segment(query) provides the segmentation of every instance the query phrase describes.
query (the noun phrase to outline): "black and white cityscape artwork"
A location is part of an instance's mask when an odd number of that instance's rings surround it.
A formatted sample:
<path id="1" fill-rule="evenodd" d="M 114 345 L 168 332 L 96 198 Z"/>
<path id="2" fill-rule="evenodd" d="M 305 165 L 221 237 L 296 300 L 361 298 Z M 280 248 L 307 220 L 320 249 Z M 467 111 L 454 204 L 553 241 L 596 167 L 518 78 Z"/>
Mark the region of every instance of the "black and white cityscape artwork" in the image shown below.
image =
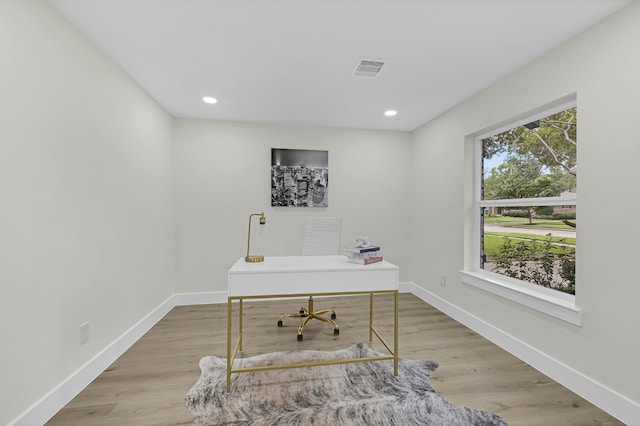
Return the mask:
<path id="1" fill-rule="evenodd" d="M 328 151 L 292 149 L 279 149 L 273 148 L 271 163 L 271 206 L 311 207 L 328 207 Z"/>

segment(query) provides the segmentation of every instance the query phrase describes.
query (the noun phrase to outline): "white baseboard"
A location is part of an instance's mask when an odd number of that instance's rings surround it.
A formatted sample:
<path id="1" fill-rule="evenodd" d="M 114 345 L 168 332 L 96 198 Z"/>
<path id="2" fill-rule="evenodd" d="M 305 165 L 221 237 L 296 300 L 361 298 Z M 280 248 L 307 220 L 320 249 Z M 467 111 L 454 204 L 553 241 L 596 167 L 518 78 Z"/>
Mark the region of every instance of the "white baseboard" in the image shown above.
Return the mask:
<path id="1" fill-rule="evenodd" d="M 222 292 L 211 292 L 189 293 L 178 293 L 173 295 L 173 306 L 186 306 L 191 305 L 214 304 L 227 303 L 227 291 Z"/>
<path id="2" fill-rule="evenodd" d="M 74 373 L 47 394 L 9 424 L 17 426 L 41 426 L 49 420 L 118 358 L 148 331 L 174 307 L 174 296 L 171 296 L 148 314 L 103 350 L 91 359 Z"/>
<path id="3" fill-rule="evenodd" d="M 423 288 L 413 283 L 402 283 L 399 291 L 411 293 L 462 324 L 466 326 L 538 370 L 613 416 L 630 426 L 640 426 L 640 404 L 636 403 L 544 353 L 478 318 Z"/>
<path id="4" fill-rule="evenodd" d="M 411 283 L 400 283 L 399 290 L 403 293 L 411 293 L 509 352 L 602 409 L 630 426 L 640 426 L 640 405 L 598 383 L 519 340 L 507 334 L 421 287 Z M 174 294 L 156 308 L 73 374 L 13 421 L 9 425 L 22 426 L 38 426 L 44 424 L 69 402 L 171 310 L 175 306 L 225 303 L 227 299 L 227 292 L 209 292 L 205 293 L 188 293 Z"/>

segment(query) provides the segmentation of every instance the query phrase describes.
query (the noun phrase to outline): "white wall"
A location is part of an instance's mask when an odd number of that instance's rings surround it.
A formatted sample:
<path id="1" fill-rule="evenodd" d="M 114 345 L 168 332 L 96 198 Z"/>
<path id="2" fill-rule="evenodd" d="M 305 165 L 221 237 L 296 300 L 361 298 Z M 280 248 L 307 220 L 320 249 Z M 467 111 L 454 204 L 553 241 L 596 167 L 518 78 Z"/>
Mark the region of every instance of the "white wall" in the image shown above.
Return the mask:
<path id="1" fill-rule="evenodd" d="M 0 4 L 0 222 L 0 425 L 8 423 L 83 365 L 173 293 L 174 271 L 171 189 L 171 118 L 45 3 L 40 1 L 4 0 Z M 82 346 L 79 342 L 79 326 L 87 320 L 90 324 L 90 340 Z"/>
<path id="2" fill-rule="evenodd" d="M 410 250 L 407 241 L 408 204 L 411 184 L 407 164 L 410 159 L 410 134 L 405 132 L 353 130 L 267 125 L 178 119 L 174 128 L 175 149 L 178 281 L 177 292 L 227 291 L 227 270 L 235 261 L 246 254 L 248 214 L 264 211 L 267 219 L 266 229 L 262 233 L 255 218 L 252 227 L 252 254 L 279 255 L 300 255 L 306 218 L 310 216 L 340 216 L 342 220 L 341 246 L 351 245 L 353 235 L 368 235 L 372 241 L 382 246 L 386 258 L 402 267 L 407 263 Z M 329 204 L 327 208 L 271 207 L 270 188 L 271 148 L 286 148 L 327 150 L 329 154 Z"/>
<path id="3" fill-rule="evenodd" d="M 640 2 L 635 2 L 619 13 L 475 96 L 414 132 L 412 182 L 422 182 L 412 206 L 414 237 L 438 243 L 421 245 L 426 253 L 414 252 L 411 276 L 414 282 L 456 306 L 596 381 L 640 405 L 640 340 L 639 336 L 640 316 L 640 288 L 637 277 L 640 234 L 640 223 L 635 219 L 640 205 L 637 188 L 640 177 L 640 138 L 638 130 L 640 111 Z M 465 264 L 465 221 L 470 211 L 473 148 L 464 140 L 467 136 L 492 127 L 574 92 L 578 95 L 578 198 L 577 305 L 583 308 L 584 326 L 577 327 L 500 298 L 462 284 L 458 276 Z M 448 275 L 447 287 L 439 285 L 440 272 Z M 420 262 L 425 253 L 428 262 Z"/>

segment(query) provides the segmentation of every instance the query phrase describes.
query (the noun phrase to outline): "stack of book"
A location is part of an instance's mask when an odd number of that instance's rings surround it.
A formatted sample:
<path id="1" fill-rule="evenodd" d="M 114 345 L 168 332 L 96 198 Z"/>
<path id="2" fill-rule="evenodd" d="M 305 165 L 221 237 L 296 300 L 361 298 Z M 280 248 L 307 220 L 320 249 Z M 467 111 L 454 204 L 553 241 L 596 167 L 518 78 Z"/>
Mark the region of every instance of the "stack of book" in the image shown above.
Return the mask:
<path id="1" fill-rule="evenodd" d="M 354 263 L 366 265 L 382 261 L 383 257 L 382 252 L 379 246 L 370 245 L 366 247 L 359 247 L 345 248 L 344 253 L 347 258 L 349 262 Z"/>

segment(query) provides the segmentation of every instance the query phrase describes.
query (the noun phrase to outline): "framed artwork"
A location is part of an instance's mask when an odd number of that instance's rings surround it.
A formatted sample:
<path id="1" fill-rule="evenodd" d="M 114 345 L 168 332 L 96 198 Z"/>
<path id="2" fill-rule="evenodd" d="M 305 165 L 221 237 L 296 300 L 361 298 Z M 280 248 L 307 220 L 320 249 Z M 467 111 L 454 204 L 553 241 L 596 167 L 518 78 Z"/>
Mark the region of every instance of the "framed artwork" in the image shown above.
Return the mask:
<path id="1" fill-rule="evenodd" d="M 328 151 L 292 149 L 282 149 L 272 148 L 271 161 L 271 206 L 309 207 L 328 207 Z"/>

